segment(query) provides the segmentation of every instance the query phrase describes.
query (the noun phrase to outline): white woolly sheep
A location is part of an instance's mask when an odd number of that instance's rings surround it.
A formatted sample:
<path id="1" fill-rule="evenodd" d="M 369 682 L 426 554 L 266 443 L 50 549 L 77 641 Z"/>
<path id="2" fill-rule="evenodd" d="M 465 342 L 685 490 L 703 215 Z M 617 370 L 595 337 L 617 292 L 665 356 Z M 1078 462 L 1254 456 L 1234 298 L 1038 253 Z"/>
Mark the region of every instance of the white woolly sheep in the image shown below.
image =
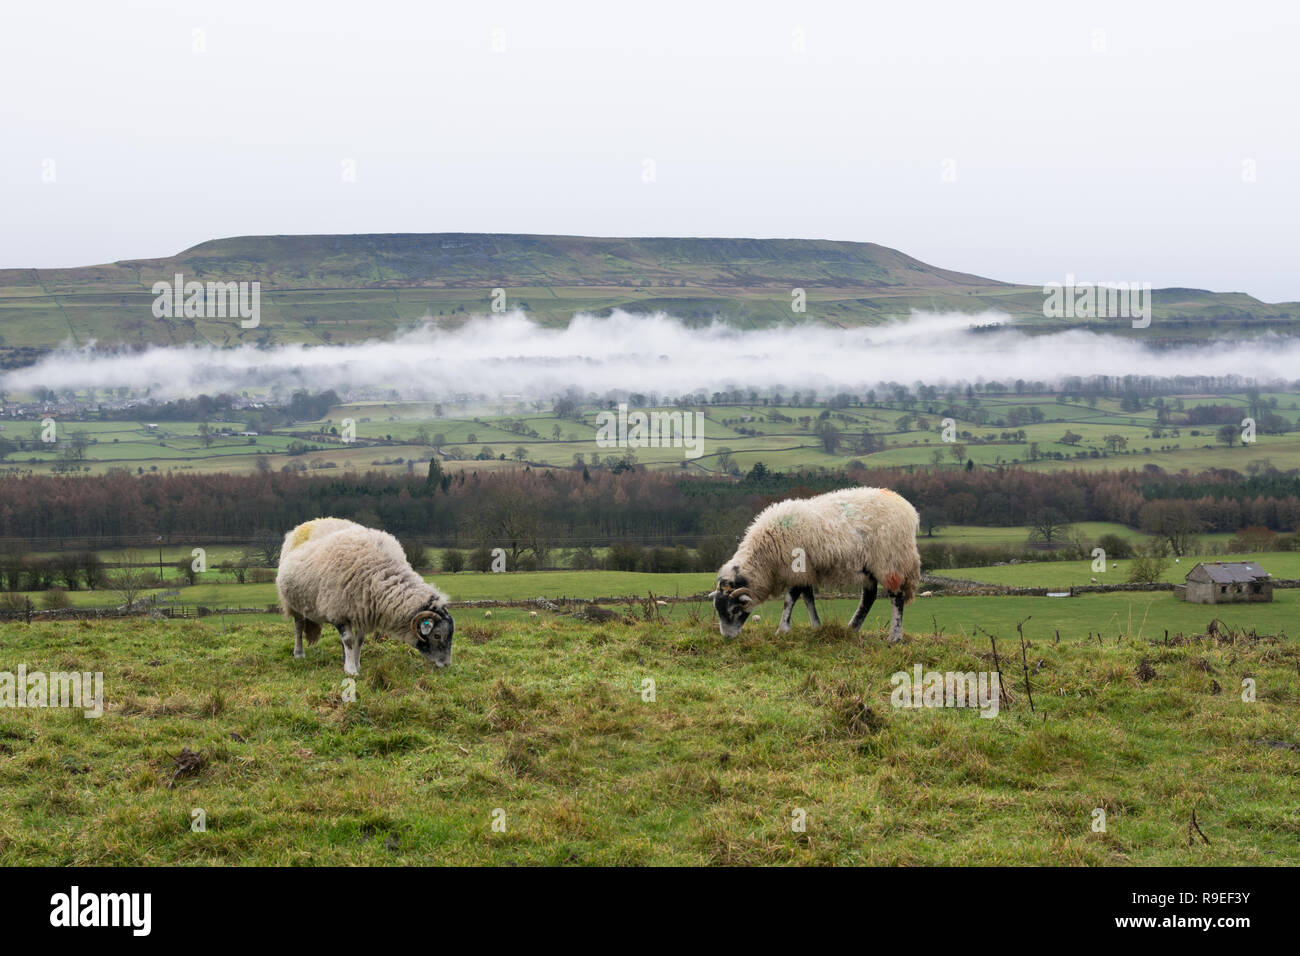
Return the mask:
<path id="1" fill-rule="evenodd" d="M 448 597 L 425 581 L 411 567 L 395 537 L 341 518 L 322 518 L 300 524 L 284 538 L 276 581 L 282 610 L 295 624 L 294 658 L 305 658 L 303 639 L 315 645 L 324 623 L 337 627 L 343 645 L 345 673 L 359 675 L 361 647 L 367 633 L 389 633 L 416 648 L 425 659 L 441 669 L 450 663 L 454 622 L 446 606 Z"/>
<path id="2" fill-rule="evenodd" d="M 849 624 L 855 631 L 860 627 L 876 597 L 878 584 L 883 584 L 894 606 L 889 638 L 892 643 L 902 639 L 902 608 L 914 598 L 920 579 L 920 559 L 915 540 L 920 518 L 911 504 L 890 489 L 858 487 L 828 493 L 808 499 L 792 499 L 770 505 L 753 520 L 734 556 L 721 567 L 713 597 L 722 635 L 729 638 L 737 636 L 749 614 L 774 593 L 787 592 L 777 633 L 788 632 L 794 603 L 802 596 L 814 627 L 821 626 L 815 607 L 814 589 L 830 586 L 861 588 L 862 599 Z"/>

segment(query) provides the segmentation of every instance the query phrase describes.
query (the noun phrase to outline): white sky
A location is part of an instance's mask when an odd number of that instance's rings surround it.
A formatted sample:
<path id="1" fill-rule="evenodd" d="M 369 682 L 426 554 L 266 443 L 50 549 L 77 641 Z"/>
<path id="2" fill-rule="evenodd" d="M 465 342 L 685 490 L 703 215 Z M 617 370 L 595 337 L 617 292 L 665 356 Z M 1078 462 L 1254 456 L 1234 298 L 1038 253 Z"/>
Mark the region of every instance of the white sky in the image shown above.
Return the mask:
<path id="1" fill-rule="evenodd" d="M 1269 301 L 1300 299 L 1300 5 L 1293 2 L 1155 3 L 641 2 L 278 3 L 223 0 L 210 3 L 6 3 L 0 16 L 0 267 L 77 265 L 170 254 L 206 239 L 243 234 L 474 231 L 618 235 L 806 237 L 877 241 L 941 266 L 1008 280 L 1126 280 L 1249 292 Z M 343 182 L 341 163 L 355 161 L 356 182 Z M 646 158 L 655 162 L 656 182 L 642 182 Z M 504 31 L 505 52 L 492 51 L 494 28 Z M 54 160 L 55 183 L 42 182 L 46 160 Z M 794 52 L 796 30 L 804 31 L 806 53 Z M 193 51 L 198 29 L 207 51 Z"/>

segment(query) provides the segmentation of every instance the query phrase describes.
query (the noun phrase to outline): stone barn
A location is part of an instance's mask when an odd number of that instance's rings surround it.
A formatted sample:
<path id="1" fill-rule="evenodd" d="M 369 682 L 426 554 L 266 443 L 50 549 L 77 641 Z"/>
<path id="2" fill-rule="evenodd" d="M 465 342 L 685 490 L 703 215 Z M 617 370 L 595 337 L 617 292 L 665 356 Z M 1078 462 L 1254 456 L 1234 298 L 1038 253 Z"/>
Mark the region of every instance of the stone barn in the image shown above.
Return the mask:
<path id="1" fill-rule="evenodd" d="M 1216 562 L 1212 563 L 1199 563 L 1186 575 L 1185 584 L 1182 589 L 1184 600 L 1191 603 L 1212 604 L 1247 602 L 1270 602 L 1273 597 L 1273 585 L 1269 574 L 1254 562 Z"/>

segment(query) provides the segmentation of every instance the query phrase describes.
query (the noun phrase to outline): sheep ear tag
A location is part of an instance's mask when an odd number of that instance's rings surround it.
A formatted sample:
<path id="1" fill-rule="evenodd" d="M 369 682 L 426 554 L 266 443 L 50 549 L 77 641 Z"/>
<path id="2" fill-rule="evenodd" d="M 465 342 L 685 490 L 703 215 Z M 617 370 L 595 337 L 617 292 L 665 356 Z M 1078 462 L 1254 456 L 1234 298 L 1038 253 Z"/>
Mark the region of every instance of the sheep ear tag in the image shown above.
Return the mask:
<path id="1" fill-rule="evenodd" d="M 433 619 L 425 617 L 419 624 L 419 631 L 422 636 L 428 636 L 432 631 L 434 627 Z"/>

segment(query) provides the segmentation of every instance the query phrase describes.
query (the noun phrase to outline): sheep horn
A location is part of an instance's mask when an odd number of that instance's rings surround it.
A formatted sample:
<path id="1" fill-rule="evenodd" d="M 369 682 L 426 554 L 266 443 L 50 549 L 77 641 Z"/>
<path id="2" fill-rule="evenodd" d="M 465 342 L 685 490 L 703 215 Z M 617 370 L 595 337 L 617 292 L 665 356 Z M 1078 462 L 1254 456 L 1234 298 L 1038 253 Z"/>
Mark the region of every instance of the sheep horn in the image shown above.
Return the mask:
<path id="1" fill-rule="evenodd" d="M 734 588 L 730 593 L 730 598 L 738 600 L 744 597 L 754 598 L 748 587 Z"/>
<path id="2" fill-rule="evenodd" d="M 410 626 L 413 633 L 418 637 L 422 636 L 420 630 L 420 624 L 427 619 L 436 623 L 440 618 L 440 614 L 434 610 L 425 610 L 416 615 L 412 620 Z"/>

